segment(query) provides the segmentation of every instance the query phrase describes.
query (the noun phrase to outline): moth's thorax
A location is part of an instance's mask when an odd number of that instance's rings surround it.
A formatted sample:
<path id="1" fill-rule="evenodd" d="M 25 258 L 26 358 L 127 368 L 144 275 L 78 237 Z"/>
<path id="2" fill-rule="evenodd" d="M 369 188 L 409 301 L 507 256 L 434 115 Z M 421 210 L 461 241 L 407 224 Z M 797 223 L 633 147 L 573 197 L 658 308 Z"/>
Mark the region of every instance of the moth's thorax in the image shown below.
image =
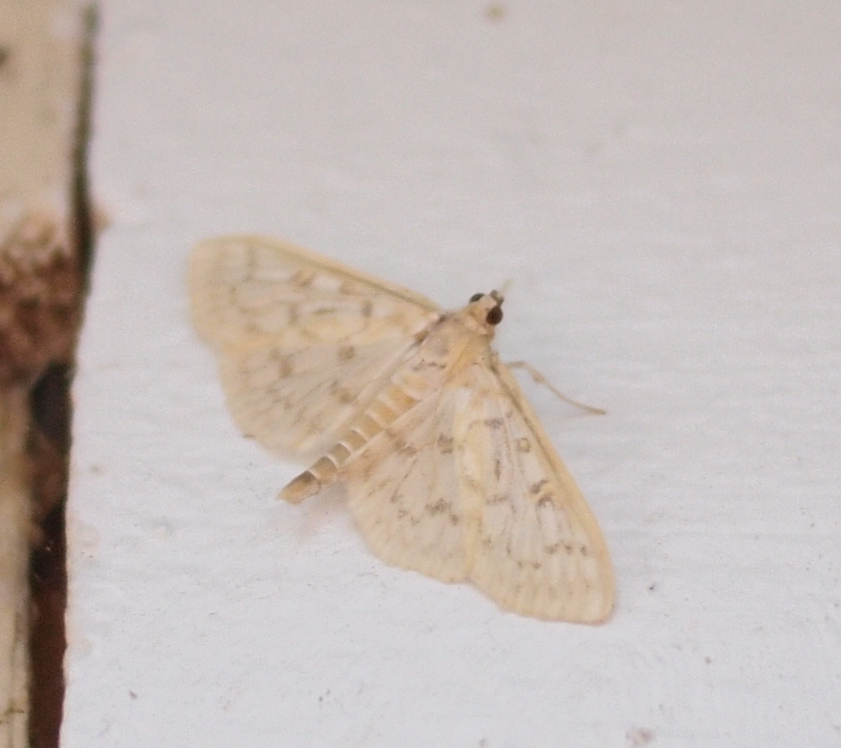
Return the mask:
<path id="1" fill-rule="evenodd" d="M 502 296 L 496 292 L 485 295 L 478 295 L 461 309 L 445 313 L 424 332 L 415 366 L 418 371 L 423 371 L 429 385 L 434 379 L 440 379 L 439 385 L 480 360 L 487 360 L 494 355 L 491 348 L 496 326 L 501 319 Z"/>

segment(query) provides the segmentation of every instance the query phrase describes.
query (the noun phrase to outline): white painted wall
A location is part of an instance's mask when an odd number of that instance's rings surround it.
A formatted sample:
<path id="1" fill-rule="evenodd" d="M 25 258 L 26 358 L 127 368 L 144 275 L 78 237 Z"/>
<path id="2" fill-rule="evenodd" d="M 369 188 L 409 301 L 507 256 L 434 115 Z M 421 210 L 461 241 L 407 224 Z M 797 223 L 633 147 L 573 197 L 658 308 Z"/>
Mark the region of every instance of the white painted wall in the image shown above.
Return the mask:
<path id="1" fill-rule="evenodd" d="M 176 746 L 671 746 L 836 746 L 841 744 L 841 331 L 841 6 L 833 2 L 505 2 L 498 20 L 483 2 L 180 2 L 111 0 L 103 9 L 92 169 L 96 194 L 111 223 L 101 237 L 79 362 L 69 527 L 71 578 L 64 748 Z M 457 307 L 472 293 L 513 280 L 497 345 L 507 359 L 528 359 L 570 395 L 607 408 L 607 417 L 583 415 L 529 384 L 527 390 L 603 526 L 616 566 L 619 594 L 615 616 L 601 628 L 544 623 L 502 612 L 469 586 L 449 586 L 383 565 L 361 542 L 338 499 L 290 508 L 274 495 L 301 466 L 277 461 L 237 433 L 224 408 L 213 359 L 190 328 L 183 272 L 189 247 L 202 236 L 243 231 L 280 235 Z"/>

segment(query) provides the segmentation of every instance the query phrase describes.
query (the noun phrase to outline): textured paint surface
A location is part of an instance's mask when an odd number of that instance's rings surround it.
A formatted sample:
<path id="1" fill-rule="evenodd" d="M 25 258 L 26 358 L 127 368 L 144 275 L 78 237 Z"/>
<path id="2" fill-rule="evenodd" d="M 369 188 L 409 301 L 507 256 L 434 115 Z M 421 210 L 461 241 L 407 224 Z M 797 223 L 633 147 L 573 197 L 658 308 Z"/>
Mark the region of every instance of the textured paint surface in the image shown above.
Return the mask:
<path id="1" fill-rule="evenodd" d="M 765 6 L 753 2 L 505 3 L 503 17 L 491 21 L 485 4 L 412 2 L 187 3 L 111 0 L 103 10 L 93 161 L 95 191 L 112 221 L 99 244 L 75 387 L 74 454 L 70 507 L 71 597 L 64 748 L 175 746 L 532 746 L 829 747 L 841 736 L 841 518 L 837 509 L 841 427 L 841 227 L 841 129 L 841 6 L 836 2 Z M 293 507 L 276 499 L 278 488 L 301 471 L 242 438 L 225 407 L 211 351 L 196 338 L 184 289 L 188 252 L 203 237 L 247 231 L 288 237 L 456 309 L 469 293 L 511 284 L 494 346 L 505 360 L 527 359 L 564 392 L 607 409 L 603 418 L 584 415 L 523 378 L 523 389 L 600 519 L 617 573 L 617 604 L 606 626 L 550 624 L 507 613 L 468 585 L 448 585 L 383 564 L 364 544 L 337 490 Z"/>

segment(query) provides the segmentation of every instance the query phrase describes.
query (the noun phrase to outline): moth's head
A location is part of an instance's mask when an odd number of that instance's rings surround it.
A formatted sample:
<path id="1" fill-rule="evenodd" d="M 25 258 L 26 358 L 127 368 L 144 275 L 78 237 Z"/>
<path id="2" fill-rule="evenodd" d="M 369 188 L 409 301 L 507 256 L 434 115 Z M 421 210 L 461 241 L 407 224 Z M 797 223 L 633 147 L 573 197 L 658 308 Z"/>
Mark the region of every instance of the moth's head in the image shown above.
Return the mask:
<path id="1" fill-rule="evenodd" d="M 494 290 L 487 294 L 481 293 L 474 294 L 470 299 L 467 309 L 469 314 L 487 334 L 493 335 L 494 329 L 503 319 L 503 314 L 502 305 L 504 301 L 504 296 L 499 292 Z"/>

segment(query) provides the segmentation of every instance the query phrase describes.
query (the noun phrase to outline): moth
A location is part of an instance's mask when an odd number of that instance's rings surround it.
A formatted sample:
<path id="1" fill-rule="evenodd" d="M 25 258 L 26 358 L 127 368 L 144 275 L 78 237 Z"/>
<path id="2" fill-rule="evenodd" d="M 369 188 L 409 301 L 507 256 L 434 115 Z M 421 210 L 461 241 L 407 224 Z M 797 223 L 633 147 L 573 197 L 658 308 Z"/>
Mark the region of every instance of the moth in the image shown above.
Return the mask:
<path id="1" fill-rule="evenodd" d="M 595 623 L 611 614 L 615 583 L 608 551 L 597 522 L 512 375 L 490 344 L 502 315 L 503 295 L 496 291 L 475 294 L 461 310 L 445 311 L 421 295 L 288 243 L 255 236 L 230 236 L 201 241 L 191 255 L 189 277 L 192 312 L 196 329 L 216 350 L 229 407 L 241 430 L 278 454 L 316 457 L 312 465 L 285 486 L 280 497 L 296 504 L 338 481 L 343 484 L 353 519 L 373 552 L 386 562 L 447 582 L 471 581 L 504 609 L 542 619 Z"/>

